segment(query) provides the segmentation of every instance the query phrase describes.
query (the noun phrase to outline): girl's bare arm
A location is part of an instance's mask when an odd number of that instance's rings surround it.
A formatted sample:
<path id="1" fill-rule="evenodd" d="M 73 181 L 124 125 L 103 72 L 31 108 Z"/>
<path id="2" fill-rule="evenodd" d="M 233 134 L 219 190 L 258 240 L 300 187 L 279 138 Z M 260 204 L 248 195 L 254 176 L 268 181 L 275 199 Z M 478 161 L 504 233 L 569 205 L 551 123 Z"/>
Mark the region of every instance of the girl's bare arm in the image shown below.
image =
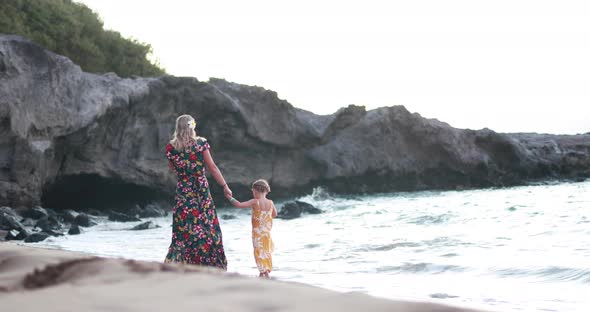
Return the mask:
<path id="1" fill-rule="evenodd" d="M 219 169 L 212 158 L 212 157 L 209 150 L 207 150 L 203 152 L 204 161 L 207 168 L 211 173 L 213 177 L 217 182 L 218 184 L 224 188 L 224 193 L 227 194 L 232 195 L 232 193 L 224 178 Z"/>
<path id="2" fill-rule="evenodd" d="M 233 199 L 235 200 L 229 202 L 237 208 L 249 208 L 253 206 L 256 202 L 256 199 L 252 199 L 245 202 L 241 202 L 237 200 Z"/>
<path id="3" fill-rule="evenodd" d="M 278 213 L 273 201 L 271 201 L 272 209 L 272 218 L 276 218 L 278 214 Z"/>

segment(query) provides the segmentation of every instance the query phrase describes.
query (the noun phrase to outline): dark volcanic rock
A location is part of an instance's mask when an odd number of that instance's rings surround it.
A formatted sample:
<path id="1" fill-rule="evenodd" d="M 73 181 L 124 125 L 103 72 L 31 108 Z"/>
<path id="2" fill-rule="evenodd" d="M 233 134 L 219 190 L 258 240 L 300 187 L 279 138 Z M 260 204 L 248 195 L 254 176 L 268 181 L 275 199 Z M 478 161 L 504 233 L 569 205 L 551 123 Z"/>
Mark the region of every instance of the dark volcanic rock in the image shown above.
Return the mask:
<path id="1" fill-rule="evenodd" d="M 279 212 L 277 217 L 283 219 L 292 219 L 300 217 L 302 213 L 317 214 L 322 213 L 321 210 L 308 203 L 303 202 L 299 201 L 289 202 L 284 204 L 281 208 Z"/>
<path id="2" fill-rule="evenodd" d="M 220 218 L 224 220 L 230 220 L 237 219 L 237 217 L 233 215 L 226 214 L 222 214 Z"/>
<path id="3" fill-rule="evenodd" d="M 15 217 L 17 217 L 18 216 L 16 212 L 12 208 L 8 207 L 0 207 L 0 216 L 5 215 L 9 215 Z"/>
<path id="4" fill-rule="evenodd" d="M 139 217 L 142 218 L 163 217 L 166 216 L 166 212 L 158 206 L 154 204 L 148 204 L 144 209 L 143 208 L 139 214 Z"/>
<path id="5" fill-rule="evenodd" d="M 36 220 L 49 216 L 47 210 L 41 207 L 37 206 L 24 210 L 21 214 L 22 216 L 26 218 L 32 218 L 30 219 Z"/>
<path id="6" fill-rule="evenodd" d="M 74 220 L 73 224 L 78 225 L 84 227 L 89 227 L 94 226 L 98 224 L 94 217 L 88 215 L 84 213 L 79 213 Z"/>
<path id="7" fill-rule="evenodd" d="M 74 222 L 76 218 L 79 214 L 78 212 L 68 209 L 66 210 L 64 210 L 60 215 L 63 220 L 67 222 L 72 223 Z"/>
<path id="8" fill-rule="evenodd" d="M 34 233 L 30 235 L 24 239 L 24 242 L 29 243 L 41 242 L 51 236 L 50 235 L 46 233 L 42 232 L 38 233 Z"/>
<path id="9" fill-rule="evenodd" d="M 94 209 L 86 209 L 88 210 L 84 210 L 84 214 L 85 213 L 91 216 L 108 216 L 108 212 L 107 214 L 106 212 Z"/>
<path id="10" fill-rule="evenodd" d="M 28 227 L 34 227 L 37 223 L 38 222 L 30 218 L 26 218 L 20 221 L 23 226 Z"/>
<path id="11" fill-rule="evenodd" d="M 63 225 L 56 217 L 52 216 L 47 216 L 38 220 L 35 226 L 40 229 L 44 231 L 49 230 L 57 230 L 62 229 Z"/>
<path id="12" fill-rule="evenodd" d="M 19 217 L 15 214 L 13 214 L 9 211 L 0 211 L 0 229 L 3 230 L 9 231 L 13 230 L 17 230 L 19 232 L 25 230 L 25 226 L 19 221 L 20 217 Z"/>
<path id="13" fill-rule="evenodd" d="M 328 116 L 321 116 L 295 108 L 272 91 L 213 79 L 205 83 L 192 78 L 171 77 L 123 79 L 112 74 L 98 75 L 83 72 L 67 58 L 52 53 L 21 37 L 0 35 L 0 116 L 0 187 L 0 204 L 19 208 L 37 205 L 66 209 L 124 210 L 137 204 L 143 207 L 148 203 L 166 201 L 172 204 L 176 178 L 168 169 L 163 149 L 170 137 L 177 116 L 185 112 L 196 117 L 198 134 L 208 138 L 214 158 L 237 197 L 249 195 L 250 184 L 256 176 L 270 180 L 274 196 L 295 195 L 322 184 L 329 192 L 351 193 L 430 189 L 448 189 L 512 185 L 543 178 L 563 178 L 580 179 L 590 177 L 590 135 L 501 134 L 487 129 L 475 131 L 454 128 L 445 123 L 408 112 L 402 105 L 366 111 L 362 106 L 350 106 Z M 215 203 L 224 204 L 221 188 L 210 178 Z"/>
<path id="14" fill-rule="evenodd" d="M 143 210 L 142 209 L 139 205 L 135 205 L 134 207 L 129 209 L 125 211 L 128 215 L 132 216 L 139 217 Z"/>
<path id="15" fill-rule="evenodd" d="M 147 222 L 142 223 L 132 228 L 132 230 L 142 230 L 159 228 L 160 226 L 157 225 L 151 221 L 147 221 Z"/>
<path id="16" fill-rule="evenodd" d="M 312 214 L 318 214 L 322 213 L 322 210 L 319 209 L 308 203 L 303 202 L 299 201 L 295 201 L 296 204 L 300 207 L 301 207 L 302 212 Z"/>
<path id="17" fill-rule="evenodd" d="M 14 229 L 9 231 L 8 232 L 5 237 L 5 240 L 22 240 L 29 236 L 30 234 L 30 232 L 29 231 L 25 229 L 21 230 Z"/>
<path id="18" fill-rule="evenodd" d="M 142 221 L 139 218 L 122 213 L 113 211 L 112 210 L 109 214 L 108 220 L 110 221 L 119 222 L 127 222 Z"/>
<path id="19" fill-rule="evenodd" d="M 302 208 L 294 202 L 290 202 L 285 204 L 284 204 L 278 213 L 277 218 L 286 219 L 293 219 L 298 218 L 300 217 L 302 212 Z"/>
<path id="20" fill-rule="evenodd" d="M 76 235 L 81 234 L 81 231 L 79 226 L 75 224 L 72 224 L 71 227 L 68 232 L 69 235 Z"/>
<path id="21" fill-rule="evenodd" d="M 63 233 L 48 229 L 47 230 L 43 230 L 42 232 L 50 235 L 51 236 L 57 237 L 61 236 L 65 236 L 64 235 Z"/>

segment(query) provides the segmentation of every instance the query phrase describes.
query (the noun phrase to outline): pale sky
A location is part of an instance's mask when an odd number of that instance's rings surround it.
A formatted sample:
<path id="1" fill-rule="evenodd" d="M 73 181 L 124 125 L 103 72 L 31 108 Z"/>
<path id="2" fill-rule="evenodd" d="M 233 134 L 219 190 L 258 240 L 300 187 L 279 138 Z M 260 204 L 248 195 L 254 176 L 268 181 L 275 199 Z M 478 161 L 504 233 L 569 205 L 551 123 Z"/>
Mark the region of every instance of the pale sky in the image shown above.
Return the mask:
<path id="1" fill-rule="evenodd" d="M 348 1 L 333 1 L 189 0 L 82 0 L 87 5 L 101 16 L 107 28 L 151 44 L 162 66 L 172 75 L 196 77 L 203 81 L 216 77 L 243 84 L 260 86 L 272 90 L 295 106 L 320 114 L 330 114 L 349 104 L 365 105 L 367 109 L 401 104 L 412 112 L 447 122 L 455 127 L 477 129 L 487 127 L 500 132 L 590 133 L 590 1 L 497 0 L 491 1 L 466 0 Z"/>

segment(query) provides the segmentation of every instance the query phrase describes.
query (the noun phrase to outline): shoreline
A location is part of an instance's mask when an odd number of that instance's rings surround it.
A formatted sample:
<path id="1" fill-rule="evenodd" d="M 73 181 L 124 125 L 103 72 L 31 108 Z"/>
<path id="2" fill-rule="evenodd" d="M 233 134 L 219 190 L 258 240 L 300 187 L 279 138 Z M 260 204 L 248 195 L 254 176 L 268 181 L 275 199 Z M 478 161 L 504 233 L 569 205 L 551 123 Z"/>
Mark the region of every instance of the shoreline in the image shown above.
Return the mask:
<path id="1" fill-rule="evenodd" d="M 388 300 L 358 293 L 342 293 L 303 284 L 273 280 L 263 280 L 234 273 L 227 273 L 214 269 L 195 266 L 98 257 L 88 254 L 63 250 L 24 246 L 9 242 L 0 242 L 0 302 L 2 306 L 20 311 L 63 311 L 67 310 L 88 311 L 161 311 L 169 309 L 197 308 L 214 311 L 357 311 L 362 309 L 372 311 L 425 312 L 475 312 L 480 310 L 450 306 L 435 303 Z"/>

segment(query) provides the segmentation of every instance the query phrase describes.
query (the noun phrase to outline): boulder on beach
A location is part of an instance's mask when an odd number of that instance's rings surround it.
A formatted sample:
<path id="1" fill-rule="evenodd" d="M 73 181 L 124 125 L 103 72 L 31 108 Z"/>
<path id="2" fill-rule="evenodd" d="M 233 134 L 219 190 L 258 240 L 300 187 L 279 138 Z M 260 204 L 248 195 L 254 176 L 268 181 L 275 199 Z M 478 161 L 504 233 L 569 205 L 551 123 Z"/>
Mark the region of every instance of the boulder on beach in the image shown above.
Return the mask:
<path id="1" fill-rule="evenodd" d="M 144 208 L 143 208 L 139 214 L 140 219 L 141 218 L 148 218 L 163 217 L 167 215 L 166 211 L 157 205 L 155 204 L 149 204 Z"/>
<path id="2" fill-rule="evenodd" d="M 34 220 L 37 220 L 49 216 L 49 214 L 47 210 L 39 206 L 37 206 L 24 210 L 21 214 L 21 216 L 25 218 L 30 218 Z"/>
<path id="3" fill-rule="evenodd" d="M 3 206 L 4 207 L 0 207 L 0 215 L 6 214 L 7 215 L 14 216 L 12 217 L 17 217 L 18 215 L 15 211 L 15 210 L 9 207 Z"/>
<path id="4" fill-rule="evenodd" d="M 31 235 L 30 231 L 26 229 L 19 230 L 17 229 L 13 229 L 8 231 L 5 237 L 5 240 L 23 240 L 29 236 L 30 235 Z"/>
<path id="5" fill-rule="evenodd" d="M 141 219 L 137 218 L 138 217 L 128 215 L 120 212 L 112 211 L 109 214 L 108 219 L 109 221 L 120 222 L 130 222 L 141 221 Z"/>
<path id="6" fill-rule="evenodd" d="M 45 233 L 51 236 L 57 237 L 61 236 L 65 236 L 63 235 L 65 234 L 59 231 L 55 231 L 50 229 L 45 229 L 47 230 L 43 230 L 42 233 Z"/>
<path id="7" fill-rule="evenodd" d="M 9 231 L 15 230 L 18 232 L 25 230 L 25 226 L 19 221 L 20 217 L 14 213 L 14 214 L 7 210 L 4 210 L 0 211 L 0 230 L 4 230 Z"/>
<path id="8" fill-rule="evenodd" d="M 21 224 L 26 227 L 35 227 L 38 221 L 36 221 L 30 218 L 26 218 L 21 220 Z"/>
<path id="9" fill-rule="evenodd" d="M 54 216 L 46 216 L 40 219 L 39 219 L 35 225 L 35 227 L 39 228 L 42 230 L 60 230 L 63 226 L 62 222 L 56 217 Z"/>
<path id="10" fill-rule="evenodd" d="M 66 209 L 60 213 L 61 218 L 65 221 L 71 223 L 73 223 L 79 214 L 80 213 L 70 209 Z"/>
<path id="11" fill-rule="evenodd" d="M 95 217 L 89 215 L 85 213 L 79 213 L 75 218 L 73 224 L 78 225 L 84 227 L 91 227 L 97 225 L 98 223 Z"/>
<path id="12" fill-rule="evenodd" d="M 132 228 L 132 230 L 144 230 L 151 229 L 160 228 L 160 226 L 156 224 L 151 221 L 147 221 L 147 222 L 142 223 Z"/>
<path id="13" fill-rule="evenodd" d="M 299 218 L 302 213 L 317 214 L 322 213 L 321 210 L 308 203 L 303 202 L 299 201 L 292 202 L 288 202 L 284 204 L 281 208 L 278 213 L 277 218 L 286 219 L 292 219 Z"/>
<path id="14" fill-rule="evenodd" d="M 46 239 L 51 236 L 47 233 L 41 232 L 37 233 L 34 233 L 25 238 L 24 241 L 26 243 L 33 243 L 40 242 Z"/>
<path id="15" fill-rule="evenodd" d="M 69 235 L 76 235 L 81 234 L 81 231 L 79 225 L 76 224 L 72 224 L 68 232 Z"/>

